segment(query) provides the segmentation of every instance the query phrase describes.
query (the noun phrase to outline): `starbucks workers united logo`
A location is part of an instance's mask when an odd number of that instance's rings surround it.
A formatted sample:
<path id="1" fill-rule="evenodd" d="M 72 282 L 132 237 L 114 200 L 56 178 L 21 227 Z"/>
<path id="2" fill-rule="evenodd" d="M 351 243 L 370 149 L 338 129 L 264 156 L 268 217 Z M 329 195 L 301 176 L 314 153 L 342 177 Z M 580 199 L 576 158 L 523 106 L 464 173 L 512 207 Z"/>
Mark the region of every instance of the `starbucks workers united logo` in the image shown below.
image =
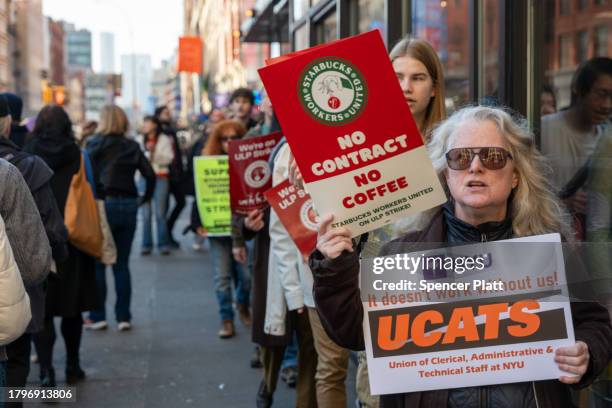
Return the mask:
<path id="1" fill-rule="evenodd" d="M 335 57 L 327 57 L 315 61 L 306 67 L 301 76 L 298 87 L 299 98 L 306 112 L 316 120 L 327 125 L 342 125 L 355 119 L 362 113 L 367 102 L 367 86 L 361 73 L 346 60 Z"/>

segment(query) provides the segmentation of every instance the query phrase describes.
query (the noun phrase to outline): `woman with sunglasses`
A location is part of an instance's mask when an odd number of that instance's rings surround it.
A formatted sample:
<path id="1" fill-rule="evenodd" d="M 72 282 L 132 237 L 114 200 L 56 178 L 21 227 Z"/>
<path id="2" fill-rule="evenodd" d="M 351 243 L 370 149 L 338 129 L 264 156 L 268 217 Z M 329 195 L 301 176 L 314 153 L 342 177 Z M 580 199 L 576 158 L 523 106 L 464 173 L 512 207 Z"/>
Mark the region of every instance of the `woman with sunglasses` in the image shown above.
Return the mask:
<path id="1" fill-rule="evenodd" d="M 232 237 L 210 237 L 210 248 L 213 265 L 215 288 L 222 324 L 218 334 L 220 338 L 229 338 L 235 335 L 234 318 L 234 312 L 232 306 L 232 279 L 236 279 L 236 298 L 237 308 L 242 322 L 249 325 L 251 319 L 249 310 L 250 298 L 250 277 L 239 263 L 234 260 L 232 250 Z M 246 133 L 243 123 L 233 120 L 223 120 L 216 125 L 208 139 L 202 151 L 202 155 L 228 155 L 229 141 L 241 139 Z M 196 210 L 192 212 L 192 228 L 201 236 L 206 236 L 207 232 L 201 224 Z"/>
<path id="2" fill-rule="evenodd" d="M 393 242 L 436 242 L 465 243 L 497 240 L 555 232 L 570 237 L 566 216 L 551 189 L 542 169 L 543 160 L 532 141 L 530 133 L 501 109 L 486 107 L 469 107 L 457 112 L 435 130 L 429 148 L 433 164 L 449 195 L 448 203 L 421 214 L 423 228 L 406 234 Z M 576 345 L 556 349 L 555 361 L 566 374 L 557 381 L 544 381 L 401 394 L 381 396 L 381 407 L 473 406 L 465 401 L 486 399 L 486 406 L 529 407 L 565 407 L 571 400 L 568 385 L 584 386 L 592 382 L 608 363 L 612 346 L 612 329 L 605 309 L 592 303 L 581 302 L 572 306 Z M 324 215 L 319 226 L 317 249 L 310 257 L 310 264 L 315 277 L 314 296 L 321 319 L 330 337 L 339 344 L 350 349 L 363 350 L 363 311 L 359 288 L 359 260 L 348 231 L 344 228 L 329 229 L 333 215 Z"/>

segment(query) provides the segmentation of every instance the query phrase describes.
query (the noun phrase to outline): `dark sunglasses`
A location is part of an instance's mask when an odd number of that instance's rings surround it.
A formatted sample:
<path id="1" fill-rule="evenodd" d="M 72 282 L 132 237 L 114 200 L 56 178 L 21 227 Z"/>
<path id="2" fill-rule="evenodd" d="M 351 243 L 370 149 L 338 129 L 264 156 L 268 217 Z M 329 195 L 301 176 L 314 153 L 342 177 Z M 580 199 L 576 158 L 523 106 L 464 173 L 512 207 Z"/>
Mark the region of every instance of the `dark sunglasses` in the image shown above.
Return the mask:
<path id="1" fill-rule="evenodd" d="M 449 150 L 446 154 L 447 163 L 449 168 L 453 170 L 465 170 L 469 168 L 475 156 L 478 156 L 483 166 L 490 170 L 498 170 L 504 168 L 507 162 L 507 158 L 512 159 L 511 153 L 504 149 L 499 147 L 470 147 L 468 148 L 457 148 Z"/>

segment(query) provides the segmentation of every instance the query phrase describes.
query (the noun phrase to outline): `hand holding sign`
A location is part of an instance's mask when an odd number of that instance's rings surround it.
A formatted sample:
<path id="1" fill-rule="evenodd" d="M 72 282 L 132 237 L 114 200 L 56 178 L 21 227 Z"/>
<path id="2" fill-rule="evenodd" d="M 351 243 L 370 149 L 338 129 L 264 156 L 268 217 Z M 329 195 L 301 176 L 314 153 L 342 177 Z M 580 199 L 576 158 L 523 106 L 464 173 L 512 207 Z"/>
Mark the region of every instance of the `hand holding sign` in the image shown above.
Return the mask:
<path id="1" fill-rule="evenodd" d="M 577 341 L 575 345 L 568 347 L 559 347 L 556 351 L 555 362 L 557 362 L 561 370 L 574 374 L 577 376 L 563 376 L 559 379 L 562 383 L 569 384 L 575 384 L 579 382 L 588 369 L 590 356 L 587 344 L 581 341 Z"/>
<path id="2" fill-rule="evenodd" d="M 245 264 L 247 260 L 247 252 L 246 247 L 233 247 L 232 250 L 233 256 L 235 261 L 242 264 Z"/>
<path id="3" fill-rule="evenodd" d="M 331 229 L 330 226 L 333 220 L 333 215 L 329 214 L 322 218 L 318 226 L 317 249 L 328 259 L 336 259 L 345 250 L 353 253 L 353 246 L 350 231 L 344 227 Z"/>
<path id="4" fill-rule="evenodd" d="M 298 188 L 303 189 L 304 187 L 303 179 L 302 175 L 292 154 L 290 155 L 288 175 L 289 180 L 292 184 Z"/>
<path id="5" fill-rule="evenodd" d="M 245 227 L 250 230 L 256 232 L 260 231 L 264 226 L 263 216 L 265 216 L 261 210 L 252 210 L 244 220 Z"/>

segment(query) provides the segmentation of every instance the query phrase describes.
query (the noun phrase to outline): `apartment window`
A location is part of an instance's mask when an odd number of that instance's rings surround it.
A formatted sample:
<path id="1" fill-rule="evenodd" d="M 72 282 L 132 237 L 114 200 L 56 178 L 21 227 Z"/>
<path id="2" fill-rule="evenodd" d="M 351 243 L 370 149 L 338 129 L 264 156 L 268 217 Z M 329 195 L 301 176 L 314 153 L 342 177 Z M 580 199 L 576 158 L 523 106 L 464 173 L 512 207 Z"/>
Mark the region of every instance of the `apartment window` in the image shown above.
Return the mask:
<path id="1" fill-rule="evenodd" d="M 331 12 L 315 25 L 315 35 L 317 44 L 322 44 L 337 39 L 337 17 L 335 9 Z"/>
<path id="2" fill-rule="evenodd" d="M 559 66 L 562 68 L 568 67 L 572 65 L 571 57 L 572 39 L 570 35 L 561 35 L 559 41 Z"/>
<path id="3" fill-rule="evenodd" d="M 595 46 L 594 52 L 596 56 L 608 56 L 608 40 L 609 42 L 608 33 L 608 26 L 600 26 L 595 28 Z"/>
<path id="4" fill-rule="evenodd" d="M 582 31 L 578 33 L 577 61 L 577 64 L 587 60 L 588 58 L 589 37 L 589 33 L 586 31 Z"/>
<path id="5" fill-rule="evenodd" d="M 559 0 L 560 14 L 561 15 L 566 16 L 564 15 L 569 15 L 571 12 L 571 0 Z"/>
<path id="6" fill-rule="evenodd" d="M 583 10 L 587 8 L 589 4 L 589 0 L 578 0 L 577 5 L 578 6 L 578 10 Z"/>
<path id="7" fill-rule="evenodd" d="M 292 2 L 293 6 L 293 20 L 296 21 L 300 20 L 303 17 L 307 14 L 309 7 L 309 0 L 295 0 Z"/>

